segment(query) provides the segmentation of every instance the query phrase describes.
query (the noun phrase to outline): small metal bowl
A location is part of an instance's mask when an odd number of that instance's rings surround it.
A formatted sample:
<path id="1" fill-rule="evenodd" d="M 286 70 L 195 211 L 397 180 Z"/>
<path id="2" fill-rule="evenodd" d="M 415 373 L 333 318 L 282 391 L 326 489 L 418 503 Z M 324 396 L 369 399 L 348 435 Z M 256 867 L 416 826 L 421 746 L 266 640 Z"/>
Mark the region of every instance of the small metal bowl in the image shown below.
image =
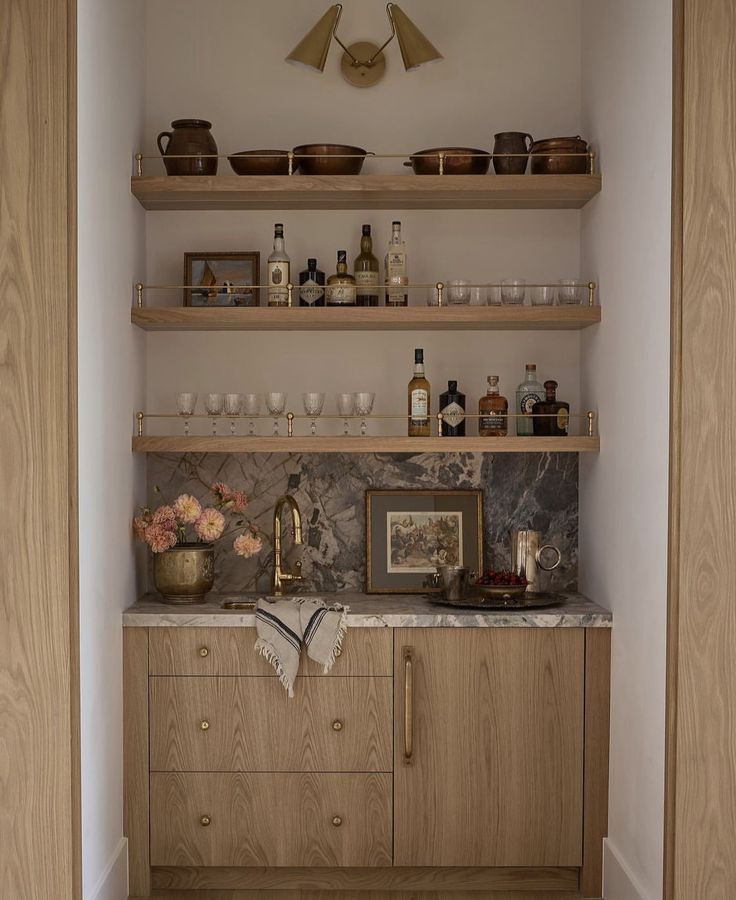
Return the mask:
<path id="1" fill-rule="evenodd" d="M 289 155 L 287 150 L 249 150 L 232 154 L 228 158 L 232 168 L 237 175 L 245 176 L 264 175 L 289 175 Z"/>
<path id="2" fill-rule="evenodd" d="M 514 600 L 523 597 L 527 590 L 527 585 L 474 585 L 473 590 L 478 592 L 483 597 L 494 600 Z"/>

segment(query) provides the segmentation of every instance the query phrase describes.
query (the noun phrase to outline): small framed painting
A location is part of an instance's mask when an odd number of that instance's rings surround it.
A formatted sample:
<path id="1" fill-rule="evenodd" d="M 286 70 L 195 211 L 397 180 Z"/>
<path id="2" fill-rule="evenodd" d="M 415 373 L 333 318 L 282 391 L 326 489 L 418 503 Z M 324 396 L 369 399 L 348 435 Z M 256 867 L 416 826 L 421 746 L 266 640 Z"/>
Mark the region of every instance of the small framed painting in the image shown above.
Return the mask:
<path id="1" fill-rule="evenodd" d="M 366 495 L 367 593 L 425 593 L 438 589 L 428 588 L 425 583 L 427 576 L 435 572 L 437 566 L 445 564 L 468 566 L 471 570 L 480 571 L 482 563 L 482 491 L 368 490 Z"/>
<path id="2" fill-rule="evenodd" d="M 259 306 L 259 291 L 248 286 L 258 285 L 260 274 L 260 254 L 256 252 L 187 252 L 184 256 L 184 285 L 193 286 L 184 290 L 184 306 L 210 307 Z"/>

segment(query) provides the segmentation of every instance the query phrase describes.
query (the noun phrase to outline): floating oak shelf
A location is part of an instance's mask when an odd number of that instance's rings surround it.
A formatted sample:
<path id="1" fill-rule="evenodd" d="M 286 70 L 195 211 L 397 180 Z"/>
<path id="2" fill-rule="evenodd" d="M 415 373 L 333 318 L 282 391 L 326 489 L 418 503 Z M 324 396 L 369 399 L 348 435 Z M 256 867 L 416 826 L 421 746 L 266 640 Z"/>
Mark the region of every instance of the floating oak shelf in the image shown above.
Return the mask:
<path id="1" fill-rule="evenodd" d="M 470 437 L 462 438 L 422 438 L 365 436 L 309 437 L 191 436 L 151 436 L 133 437 L 132 451 L 146 453 L 396 453 L 502 452 L 529 453 L 552 452 L 597 452 L 600 448 L 599 437 L 519 437 L 515 436 L 491 438 Z"/>
<path id="2" fill-rule="evenodd" d="M 313 177 L 300 175 L 285 176 L 132 176 L 131 191 L 144 208 L 149 210 L 296 209 L 580 209 L 601 189 L 601 176 L 582 174 L 578 175 L 438 176 L 388 175 L 334 176 Z"/>
<path id="3" fill-rule="evenodd" d="M 534 330 L 580 330 L 601 321 L 601 307 L 580 305 L 555 307 L 478 307 L 472 306 L 377 308 L 274 308 L 264 307 L 238 308 L 232 307 L 202 308 L 198 307 L 132 308 L 131 323 L 148 331 L 373 331 Z"/>

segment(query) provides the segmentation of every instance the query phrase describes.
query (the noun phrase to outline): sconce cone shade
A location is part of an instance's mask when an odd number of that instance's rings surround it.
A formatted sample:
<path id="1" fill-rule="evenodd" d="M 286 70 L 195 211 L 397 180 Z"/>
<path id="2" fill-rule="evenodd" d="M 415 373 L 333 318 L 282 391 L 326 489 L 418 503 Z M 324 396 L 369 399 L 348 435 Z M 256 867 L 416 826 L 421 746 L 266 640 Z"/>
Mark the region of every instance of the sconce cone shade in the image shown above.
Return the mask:
<path id="1" fill-rule="evenodd" d="M 317 23 L 286 58 L 287 62 L 299 64 L 323 73 L 334 31 L 341 12 L 341 7 L 338 3 L 327 10 Z"/>
<path id="2" fill-rule="evenodd" d="M 390 15 L 394 24 L 404 66 L 407 72 L 427 63 L 444 59 L 441 54 L 401 9 L 397 4 L 389 4 Z"/>

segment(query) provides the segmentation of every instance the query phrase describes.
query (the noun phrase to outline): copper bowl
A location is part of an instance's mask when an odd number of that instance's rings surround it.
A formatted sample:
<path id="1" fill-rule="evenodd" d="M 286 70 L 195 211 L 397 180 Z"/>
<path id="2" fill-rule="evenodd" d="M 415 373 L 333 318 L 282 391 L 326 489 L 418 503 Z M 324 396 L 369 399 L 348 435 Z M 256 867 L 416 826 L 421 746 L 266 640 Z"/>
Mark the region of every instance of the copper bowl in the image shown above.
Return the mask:
<path id="1" fill-rule="evenodd" d="M 201 603 L 214 585 L 214 551 L 211 545 L 184 543 L 173 548 L 153 555 L 153 567 L 154 585 L 165 601 L 171 604 L 184 604 Z"/>
<path id="2" fill-rule="evenodd" d="M 444 153 L 443 171 L 444 175 L 484 175 L 488 173 L 491 160 L 491 154 L 485 151 L 471 148 L 432 148 L 414 153 L 404 165 L 412 167 L 415 174 L 420 175 L 440 175 L 440 153 Z"/>
<path id="3" fill-rule="evenodd" d="M 250 150 L 239 152 L 229 156 L 228 159 L 235 173 L 242 176 L 265 175 L 289 175 L 289 168 L 288 151 L 280 150 Z"/>
<path id="4" fill-rule="evenodd" d="M 579 136 L 572 137 L 561 137 L 534 141 L 531 148 L 531 174 L 554 174 L 558 175 L 585 174 L 588 170 L 588 156 L 568 154 L 587 154 L 589 149 L 586 141 Z"/>
<path id="5" fill-rule="evenodd" d="M 294 147 L 294 170 L 299 170 L 302 174 L 310 176 L 348 175 L 356 175 L 360 173 L 366 156 L 371 154 L 362 148 L 347 145 L 329 144 L 311 144 Z"/>

